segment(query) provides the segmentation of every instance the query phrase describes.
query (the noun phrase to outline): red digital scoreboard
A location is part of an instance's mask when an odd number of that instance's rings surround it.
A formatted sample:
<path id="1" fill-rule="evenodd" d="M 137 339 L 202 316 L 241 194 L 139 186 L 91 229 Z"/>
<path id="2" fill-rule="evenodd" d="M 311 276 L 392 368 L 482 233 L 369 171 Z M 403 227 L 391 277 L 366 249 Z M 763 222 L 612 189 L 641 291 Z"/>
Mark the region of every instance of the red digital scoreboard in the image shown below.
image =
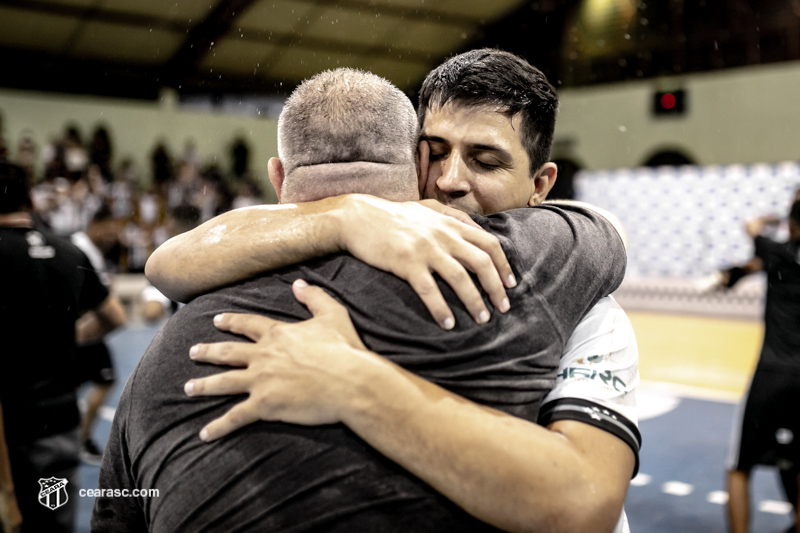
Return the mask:
<path id="1" fill-rule="evenodd" d="M 686 107 L 686 97 L 684 89 L 672 91 L 659 91 L 654 94 L 654 115 L 681 115 L 685 113 Z"/>

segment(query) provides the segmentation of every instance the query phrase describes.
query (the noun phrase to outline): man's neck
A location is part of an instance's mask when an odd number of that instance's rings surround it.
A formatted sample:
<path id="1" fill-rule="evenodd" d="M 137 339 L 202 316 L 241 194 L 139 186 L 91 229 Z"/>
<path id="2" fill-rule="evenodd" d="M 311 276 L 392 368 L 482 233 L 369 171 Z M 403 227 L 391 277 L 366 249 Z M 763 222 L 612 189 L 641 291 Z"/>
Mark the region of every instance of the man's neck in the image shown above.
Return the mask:
<path id="1" fill-rule="evenodd" d="M 16 212 L 12 213 L 0 214 L 0 227 L 18 227 L 33 228 L 33 220 L 29 212 Z"/>

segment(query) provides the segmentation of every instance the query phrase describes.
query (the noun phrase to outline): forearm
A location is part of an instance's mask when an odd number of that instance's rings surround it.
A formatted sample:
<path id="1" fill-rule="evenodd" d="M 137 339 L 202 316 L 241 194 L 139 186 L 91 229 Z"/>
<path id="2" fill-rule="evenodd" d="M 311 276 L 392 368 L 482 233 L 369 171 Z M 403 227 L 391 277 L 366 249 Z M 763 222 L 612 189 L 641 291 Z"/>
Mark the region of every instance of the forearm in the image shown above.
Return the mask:
<path id="1" fill-rule="evenodd" d="M 629 471 L 620 474 L 619 469 L 607 464 L 606 457 L 572 440 L 570 434 L 551 430 L 470 402 L 397 367 L 385 360 L 375 358 L 360 382 L 356 399 L 348 404 L 341 418 L 349 427 L 372 446 L 423 480 L 477 518 L 509 531 L 611 531 L 619 518 L 632 465 L 632 452 Z M 600 439 L 618 439 L 601 433 Z"/>
<path id="2" fill-rule="evenodd" d="M 13 492 L 14 489 L 9 457 L 6 443 L 2 405 L 0 405 L 0 491 L 7 492 Z"/>
<path id="3" fill-rule="evenodd" d="M 95 309 L 84 313 L 76 322 L 76 343 L 80 344 L 101 339 L 104 335 L 125 324 L 127 317 L 124 309 L 120 301 L 115 296 L 109 296 Z"/>
<path id="4" fill-rule="evenodd" d="M 148 278 L 160 291 L 173 300 L 185 302 L 197 295 L 228 284 L 245 279 L 259 273 L 338 251 L 341 247 L 334 213 L 342 208 L 344 197 L 334 197 L 314 202 L 250 207 L 224 213 L 190 231 L 173 237 L 158 248 L 147 261 L 145 272 Z"/>
<path id="5" fill-rule="evenodd" d="M 6 441 L 2 408 L 0 404 L 0 530 L 10 532 L 18 532 L 22 519 L 15 494 L 10 462 Z"/>

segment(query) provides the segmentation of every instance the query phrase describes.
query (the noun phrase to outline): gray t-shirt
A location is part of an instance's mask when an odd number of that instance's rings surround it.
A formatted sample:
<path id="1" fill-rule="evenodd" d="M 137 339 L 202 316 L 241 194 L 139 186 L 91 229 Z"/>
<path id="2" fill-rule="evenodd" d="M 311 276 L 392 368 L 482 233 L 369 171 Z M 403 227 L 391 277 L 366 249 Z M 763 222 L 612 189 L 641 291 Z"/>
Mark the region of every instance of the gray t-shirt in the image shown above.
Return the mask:
<path id="1" fill-rule="evenodd" d="M 291 294 L 291 283 L 299 277 L 323 288 L 346 306 L 365 345 L 411 371 L 465 397 L 535 422 L 542 399 L 553 386 L 564 343 L 583 315 L 601 298 L 617 288 L 624 274 L 625 252 L 618 234 L 606 220 L 582 208 L 545 206 L 510 211 L 476 220 L 500 239 L 519 284 L 508 292 L 512 308 L 507 314 L 494 313 L 488 324 L 477 326 L 449 287 L 439 284 L 456 317 L 456 328 L 446 332 L 436 325 L 421 301 L 405 282 L 342 253 L 263 275 L 197 298 L 174 316 L 153 341 L 127 385 L 120 400 L 100 474 L 100 489 L 159 488 L 158 498 L 97 498 L 92 523 L 93 531 L 395 531 L 480 531 L 493 529 L 471 517 L 434 490 L 374 450 L 343 425 L 307 427 L 278 423 L 256 423 L 208 445 L 196 436 L 202 427 L 231 408 L 242 397 L 186 397 L 182 387 L 188 379 L 215 374 L 227 368 L 192 362 L 187 355 L 192 344 L 244 339 L 215 329 L 211 319 L 220 312 L 255 313 L 290 322 L 310 318 L 308 311 Z"/>

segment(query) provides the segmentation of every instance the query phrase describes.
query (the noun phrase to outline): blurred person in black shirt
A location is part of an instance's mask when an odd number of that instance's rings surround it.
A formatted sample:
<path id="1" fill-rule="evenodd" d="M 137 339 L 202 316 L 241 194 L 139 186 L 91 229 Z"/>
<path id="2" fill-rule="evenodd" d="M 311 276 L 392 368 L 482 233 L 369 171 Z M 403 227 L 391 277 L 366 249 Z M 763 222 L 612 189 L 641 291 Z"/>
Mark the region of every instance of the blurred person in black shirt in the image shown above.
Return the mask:
<path id="1" fill-rule="evenodd" d="M 795 199 L 789 217 L 789 239 L 785 242 L 778 242 L 761 235 L 774 217 L 763 217 L 747 221 L 746 231 L 754 240 L 756 256 L 768 275 L 764 340 L 759 360 L 746 400 L 738 434 L 734 435 L 729 466 L 729 513 L 731 532 L 742 533 L 748 531 L 749 511 L 748 481 L 751 468 L 757 464 L 777 466 L 781 472 L 787 494 L 798 512 L 797 482 L 800 471 L 800 419 L 794 409 L 800 402 L 800 294 L 800 199 Z"/>
<path id="2" fill-rule="evenodd" d="M 24 168 L 8 163 L 0 163 L 0 281 L 3 297 L 0 301 L 0 332 L 4 348 L 0 357 L 0 391 L 7 457 L 0 458 L 0 463 L 9 462 L 17 501 L 22 517 L 22 532 L 49 532 L 72 531 L 77 491 L 77 476 L 79 441 L 78 434 L 79 416 L 72 370 L 75 364 L 75 343 L 98 337 L 124 323 L 125 313 L 118 301 L 109 295 L 85 255 L 73 245 L 44 230 L 34 229 L 27 181 Z M 13 497 L 5 493 L 3 500 L 8 503 Z"/>

